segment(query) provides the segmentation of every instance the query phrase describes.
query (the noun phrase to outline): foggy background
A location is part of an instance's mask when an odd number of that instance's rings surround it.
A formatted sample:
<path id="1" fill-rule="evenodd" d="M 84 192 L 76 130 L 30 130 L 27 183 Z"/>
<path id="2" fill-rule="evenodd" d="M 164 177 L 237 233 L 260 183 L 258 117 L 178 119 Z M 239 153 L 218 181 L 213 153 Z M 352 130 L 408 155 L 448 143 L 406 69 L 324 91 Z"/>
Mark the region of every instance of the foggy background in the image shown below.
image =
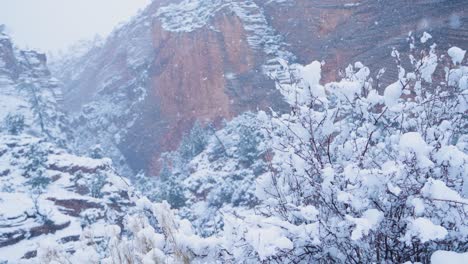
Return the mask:
<path id="1" fill-rule="evenodd" d="M 27 48 L 49 53 L 58 53 L 60 50 L 65 51 L 71 45 L 80 40 L 93 38 L 97 34 L 104 37 L 109 34 L 116 25 L 130 18 L 137 13 L 139 9 L 143 9 L 152 0 L 0 0 L 0 24 L 6 24 L 6 30 L 13 38 L 14 42 L 18 44 L 21 48 Z"/>

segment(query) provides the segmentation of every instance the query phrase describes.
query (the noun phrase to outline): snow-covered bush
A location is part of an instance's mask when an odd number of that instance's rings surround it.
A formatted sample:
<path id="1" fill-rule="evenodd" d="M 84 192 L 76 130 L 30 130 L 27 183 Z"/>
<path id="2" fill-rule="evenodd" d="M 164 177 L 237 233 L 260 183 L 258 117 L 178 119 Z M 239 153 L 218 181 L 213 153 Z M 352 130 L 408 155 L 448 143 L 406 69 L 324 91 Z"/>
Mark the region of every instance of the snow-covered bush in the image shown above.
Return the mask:
<path id="1" fill-rule="evenodd" d="M 101 146 L 98 144 L 99 145 L 94 145 L 94 146 L 90 148 L 89 152 L 89 156 L 94 159 L 102 159 L 104 156 L 104 152 Z"/>
<path id="2" fill-rule="evenodd" d="M 413 51 L 409 58 L 412 68 L 404 69 L 397 51 L 392 52 L 399 70 L 399 79 L 384 88 L 382 96 L 377 85 L 380 79 L 371 78 L 370 70 L 359 63 L 346 69 L 346 76 L 340 81 L 320 86 L 320 63 L 316 62 L 304 67 L 297 65 L 290 68 L 297 81 L 289 87 L 281 86 L 294 108 L 292 114 L 265 116 L 274 153 L 272 170 L 260 177 L 257 187 L 257 196 L 262 202 L 257 209 L 265 220 L 274 218 L 275 225 L 282 228 L 282 237 L 290 242 L 277 246 L 266 255 L 261 253 L 251 244 L 251 250 L 264 260 L 363 263 L 379 263 L 428 262 L 432 253 L 437 249 L 467 252 L 468 226 L 466 211 L 468 207 L 467 179 L 468 159 L 466 153 L 468 96 L 466 82 L 468 67 L 452 64 L 436 54 L 434 44 L 429 51 Z M 296 229 L 311 230 L 307 235 L 297 235 Z"/>
<path id="3" fill-rule="evenodd" d="M 90 195 L 95 198 L 102 198 L 103 196 L 102 190 L 103 188 L 106 184 L 106 178 L 105 176 L 101 174 L 97 174 L 89 181 Z"/>
<path id="4" fill-rule="evenodd" d="M 25 119 L 24 115 L 20 114 L 8 114 L 5 119 L 4 121 L 4 125 L 8 133 L 12 134 L 13 135 L 17 135 L 21 133 L 24 130 L 25 126 Z"/>

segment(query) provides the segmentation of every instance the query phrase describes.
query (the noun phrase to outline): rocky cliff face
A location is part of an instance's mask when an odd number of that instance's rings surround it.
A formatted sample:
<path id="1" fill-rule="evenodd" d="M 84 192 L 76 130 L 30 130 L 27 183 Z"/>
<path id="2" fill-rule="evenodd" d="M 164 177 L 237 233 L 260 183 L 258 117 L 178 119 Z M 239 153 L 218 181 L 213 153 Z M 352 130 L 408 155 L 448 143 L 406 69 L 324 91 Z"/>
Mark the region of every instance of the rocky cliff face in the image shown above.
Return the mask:
<path id="1" fill-rule="evenodd" d="M 45 137 L 57 143 L 62 146 L 65 146 L 69 135 L 67 132 L 67 121 L 59 105 L 62 99 L 62 93 L 60 89 L 58 80 L 52 77 L 46 64 L 47 60 L 45 55 L 34 51 L 20 50 L 14 48 L 10 39 L 7 35 L 0 33 L 0 131 L 4 131 L 11 130 L 13 125 L 17 126 L 16 130 L 24 130 L 30 134 Z M 17 131 L 13 133 L 18 133 L 21 131 Z"/>
<path id="2" fill-rule="evenodd" d="M 289 74 L 283 70 L 282 61 L 307 63 L 314 59 L 325 60 L 324 81 L 333 79 L 340 73 L 335 70 L 360 59 L 375 70 L 386 66 L 389 79 L 396 71 L 387 59 L 392 47 L 404 47 L 409 30 L 420 36 L 423 31 L 431 32 L 443 48 L 448 44 L 466 48 L 467 26 L 466 1 L 340 1 L 279 0 L 263 1 L 213 0 L 207 1 L 195 0 L 171 1 L 157 0 L 130 22 L 116 30 L 105 43 L 92 49 L 86 54 L 65 64 L 58 73 L 66 85 L 65 105 L 76 115 L 77 132 L 86 139 L 79 143 L 82 152 L 97 142 L 110 150 L 109 154 L 129 172 L 142 170 L 157 175 L 159 155 L 163 152 L 175 149 L 184 133 L 198 120 L 205 124 L 231 118 L 243 112 L 271 107 L 281 110 L 284 106 L 280 92 L 275 87 L 274 81 L 290 82 Z"/>
<path id="3" fill-rule="evenodd" d="M 360 61 L 374 69 L 386 67 L 391 71 L 393 62 L 388 55 L 393 46 L 401 50 L 408 50 L 407 39 L 408 33 L 412 32 L 419 38 L 425 30 L 429 32 L 442 50 L 447 48 L 451 45 L 466 47 L 468 35 L 467 29 L 468 15 L 466 11 L 468 5 L 466 1 L 423 0 L 411 1 L 382 1 L 364 0 L 344 1 L 336 0 L 318 1 L 296 0 L 287 8 L 279 8 L 271 5 L 265 7 L 265 13 L 271 24 L 286 40 L 292 52 L 297 55 L 299 62 L 307 63 L 314 59 L 322 59 L 326 61 L 325 70 L 325 80 L 332 80 L 336 78 L 339 69 L 351 62 Z M 387 78 L 395 77 L 388 74 Z"/>

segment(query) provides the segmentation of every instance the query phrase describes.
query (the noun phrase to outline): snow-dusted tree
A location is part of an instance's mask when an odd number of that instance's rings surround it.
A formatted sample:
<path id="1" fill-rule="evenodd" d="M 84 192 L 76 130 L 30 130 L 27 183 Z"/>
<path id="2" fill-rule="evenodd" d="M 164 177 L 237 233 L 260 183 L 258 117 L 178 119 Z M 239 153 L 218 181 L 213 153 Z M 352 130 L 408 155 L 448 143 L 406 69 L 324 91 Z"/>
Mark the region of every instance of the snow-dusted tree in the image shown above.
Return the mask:
<path id="1" fill-rule="evenodd" d="M 43 144 L 36 143 L 38 144 L 32 144 L 29 149 L 25 155 L 25 163 L 23 166 L 23 175 L 29 179 L 27 182 L 31 187 L 34 191 L 41 192 L 50 182 L 50 178 L 46 174 L 46 166 L 47 158 L 48 154 L 47 149 L 43 148 Z"/>
<path id="2" fill-rule="evenodd" d="M 43 136 L 57 143 L 62 147 L 66 146 L 67 134 L 68 129 L 66 126 L 67 123 L 66 118 L 59 108 L 53 90 L 56 85 L 51 81 L 46 82 L 43 80 L 34 79 L 27 75 L 21 78 L 20 82 L 17 86 L 20 92 L 24 94 L 25 98 L 28 98 L 30 109 L 33 115 L 34 120 L 31 120 L 33 130 L 37 133 L 39 133 Z M 31 55 L 24 54 L 25 57 L 31 56 L 33 57 L 37 55 L 35 53 Z M 34 58 L 30 60 L 38 60 Z"/>
<path id="3" fill-rule="evenodd" d="M 104 151 L 101 146 L 101 145 L 98 144 L 91 147 L 89 151 L 90 152 L 89 155 L 91 158 L 98 159 L 102 159 L 104 156 Z"/>
<path id="4" fill-rule="evenodd" d="M 102 190 L 104 186 L 105 186 L 107 182 L 107 178 L 106 176 L 101 174 L 98 174 L 96 175 L 90 179 L 89 183 L 90 193 L 92 197 L 97 198 L 102 198 L 103 196 Z"/>
<path id="5" fill-rule="evenodd" d="M 181 157 L 187 160 L 191 159 L 200 153 L 204 150 L 208 142 L 208 138 L 212 133 L 210 126 L 204 127 L 199 123 L 201 122 L 196 121 L 193 126 L 189 134 L 184 136 L 180 145 L 178 151 Z"/>
<path id="6" fill-rule="evenodd" d="M 44 96 L 42 95 L 40 90 L 41 88 L 38 84 L 34 83 L 30 83 L 28 80 L 19 86 L 20 90 L 26 91 L 28 94 L 30 99 L 31 107 L 32 112 L 34 113 L 35 119 L 41 130 L 41 132 L 50 137 L 51 136 L 47 124 L 50 120 L 49 119 L 49 111 L 47 111 L 47 108 L 50 107 L 45 100 Z"/>
<path id="7" fill-rule="evenodd" d="M 182 185 L 182 178 L 177 175 L 172 173 L 168 166 L 165 164 L 161 170 L 158 181 L 159 183 L 157 187 L 159 195 L 157 201 L 166 201 L 170 203 L 173 208 L 179 208 L 185 205 L 186 199 L 184 193 L 184 189 Z"/>
<path id="8" fill-rule="evenodd" d="M 16 135 L 21 134 L 25 127 L 25 119 L 24 115 L 20 114 L 15 114 L 9 113 L 6 117 L 4 121 L 4 125 L 9 134 Z"/>
<path id="9" fill-rule="evenodd" d="M 261 152 L 258 147 L 262 138 L 261 130 L 260 132 L 255 126 L 249 126 L 249 124 L 241 126 L 239 130 L 238 154 L 238 155 L 242 163 L 243 161 L 246 165 L 250 165 L 259 159 Z"/>

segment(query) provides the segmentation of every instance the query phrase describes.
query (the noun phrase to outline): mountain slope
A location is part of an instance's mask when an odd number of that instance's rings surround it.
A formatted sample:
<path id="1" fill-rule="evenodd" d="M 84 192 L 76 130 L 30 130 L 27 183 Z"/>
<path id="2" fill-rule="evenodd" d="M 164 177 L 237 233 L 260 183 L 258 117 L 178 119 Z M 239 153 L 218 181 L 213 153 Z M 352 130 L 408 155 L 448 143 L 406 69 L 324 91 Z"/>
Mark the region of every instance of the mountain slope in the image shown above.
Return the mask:
<path id="1" fill-rule="evenodd" d="M 76 249 L 84 230 L 93 226 L 104 227 L 112 223 L 121 223 L 125 208 L 131 204 L 128 194 L 128 187 L 125 181 L 116 174 L 109 159 L 95 159 L 73 155 L 69 149 L 73 139 L 68 136 L 70 127 L 60 107 L 61 97 L 58 81 L 52 77 L 47 67 L 45 55 L 32 51 L 17 50 L 8 36 L 0 33 L 0 212 L 0 262 L 16 263 L 23 258 L 31 258 L 36 256 L 39 245 L 52 241 L 66 244 L 72 249 Z"/>

